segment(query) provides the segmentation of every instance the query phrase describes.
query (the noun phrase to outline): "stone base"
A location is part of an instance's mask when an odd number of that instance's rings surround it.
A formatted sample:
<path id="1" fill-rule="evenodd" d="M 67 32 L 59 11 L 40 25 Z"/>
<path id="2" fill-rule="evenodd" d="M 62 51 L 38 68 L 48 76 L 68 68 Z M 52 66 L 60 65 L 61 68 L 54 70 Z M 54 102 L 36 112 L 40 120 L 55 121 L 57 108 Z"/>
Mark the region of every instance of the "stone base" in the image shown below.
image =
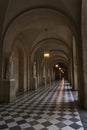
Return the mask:
<path id="1" fill-rule="evenodd" d="M 46 78 L 44 76 L 43 79 L 42 83 L 45 87 L 46 85 Z"/>
<path id="2" fill-rule="evenodd" d="M 15 80 L 13 79 L 9 80 L 3 80 L 1 84 L 2 85 L 1 89 L 2 87 L 1 93 L 2 91 L 2 102 L 11 102 L 15 97 Z"/>
<path id="3" fill-rule="evenodd" d="M 37 77 L 32 77 L 31 81 L 32 79 L 31 86 L 31 90 L 36 90 L 37 88 Z"/>

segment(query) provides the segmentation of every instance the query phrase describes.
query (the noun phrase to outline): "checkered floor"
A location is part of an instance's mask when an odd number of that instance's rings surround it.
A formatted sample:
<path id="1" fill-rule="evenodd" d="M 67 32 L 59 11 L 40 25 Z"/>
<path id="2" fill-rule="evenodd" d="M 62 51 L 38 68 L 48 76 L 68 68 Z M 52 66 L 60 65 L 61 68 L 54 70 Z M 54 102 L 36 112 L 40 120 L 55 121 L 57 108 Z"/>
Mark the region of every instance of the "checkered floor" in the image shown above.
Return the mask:
<path id="1" fill-rule="evenodd" d="M 38 90 L 27 93 L 19 97 L 13 102 L 8 104 L 0 105 L 0 130 L 84 130 L 83 126 L 80 119 L 77 109 L 75 105 L 71 90 L 71 88 L 68 82 L 66 80 L 65 82 L 61 81 L 53 84 L 51 84 L 51 86 L 44 87 L 39 89 Z"/>

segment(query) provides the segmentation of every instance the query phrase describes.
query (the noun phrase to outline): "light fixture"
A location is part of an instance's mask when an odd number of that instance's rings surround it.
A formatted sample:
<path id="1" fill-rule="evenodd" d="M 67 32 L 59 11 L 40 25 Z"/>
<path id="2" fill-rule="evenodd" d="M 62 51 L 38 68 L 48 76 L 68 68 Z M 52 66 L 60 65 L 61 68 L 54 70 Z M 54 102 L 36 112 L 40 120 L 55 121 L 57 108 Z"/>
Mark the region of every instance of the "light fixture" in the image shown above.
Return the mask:
<path id="1" fill-rule="evenodd" d="M 59 69 L 60 70 L 61 70 L 60 66 Z"/>
<path id="2" fill-rule="evenodd" d="M 61 71 L 64 75 L 64 71 L 62 70 Z"/>
<path id="3" fill-rule="evenodd" d="M 64 72 L 59 66 L 59 70 L 62 71 L 60 72 L 64 74 Z"/>
<path id="4" fill-rule="evenodd" d="M 57 68 L 60 66 L 57 64 L 54 66 Z"/>
<path id="5" fill-rule="evenodd" d="M 44 52 L 44 57 L 48 57 L 49 59 L 50 55 L 48 52 L 47 52 Z"/>
<path id="6" fill-rule="evenodd" d="M 45 43 L 44 56 L 44 58 L 49 58 L 50 56 L 50 54 L 46 47 L 46 44 L 48 43 Z M 47 28 L 45 28 L 45 32 L 46 38 L 47 40 Z"/>

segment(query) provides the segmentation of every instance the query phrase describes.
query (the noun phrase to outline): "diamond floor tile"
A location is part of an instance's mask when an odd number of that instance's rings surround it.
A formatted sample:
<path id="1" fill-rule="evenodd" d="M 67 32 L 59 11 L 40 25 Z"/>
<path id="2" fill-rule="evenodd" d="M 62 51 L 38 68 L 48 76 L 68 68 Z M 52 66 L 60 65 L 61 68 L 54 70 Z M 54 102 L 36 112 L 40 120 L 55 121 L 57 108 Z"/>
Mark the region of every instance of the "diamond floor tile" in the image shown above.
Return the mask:
<path id="1" fill-rule="evenodd" d="M 0 104 L 0 130 L 84 130 L 76 105 L 74 101 L 74 98 L 72 93 L 70 83 L 69 85 L 68 81 L 57 81 L 59 82 L 52 83 L 51 86 L 47 86 L 31 92 L 26 93 L 18 97 L 12 102 L 8 104 Z"/>

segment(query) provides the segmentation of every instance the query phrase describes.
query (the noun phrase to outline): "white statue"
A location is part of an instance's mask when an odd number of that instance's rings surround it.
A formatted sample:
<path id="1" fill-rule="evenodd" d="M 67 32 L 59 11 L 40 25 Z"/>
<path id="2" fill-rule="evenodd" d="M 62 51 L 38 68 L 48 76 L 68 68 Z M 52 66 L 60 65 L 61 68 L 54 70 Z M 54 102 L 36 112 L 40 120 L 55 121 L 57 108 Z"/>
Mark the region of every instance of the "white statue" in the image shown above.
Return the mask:
<path id="1" fill-rule="evenodd" d="M 33 77 L 36 77 L 36 62 L 34 62 L 33 69 Z"/>
<path id="2" fill-rule="evenodd" d="M 6 79 L 10 79 L 12 77 L 13 73 L 13 59 L 12 55 L 11 55 L 8 60 L 7 66 L 6 69 Z"/>

